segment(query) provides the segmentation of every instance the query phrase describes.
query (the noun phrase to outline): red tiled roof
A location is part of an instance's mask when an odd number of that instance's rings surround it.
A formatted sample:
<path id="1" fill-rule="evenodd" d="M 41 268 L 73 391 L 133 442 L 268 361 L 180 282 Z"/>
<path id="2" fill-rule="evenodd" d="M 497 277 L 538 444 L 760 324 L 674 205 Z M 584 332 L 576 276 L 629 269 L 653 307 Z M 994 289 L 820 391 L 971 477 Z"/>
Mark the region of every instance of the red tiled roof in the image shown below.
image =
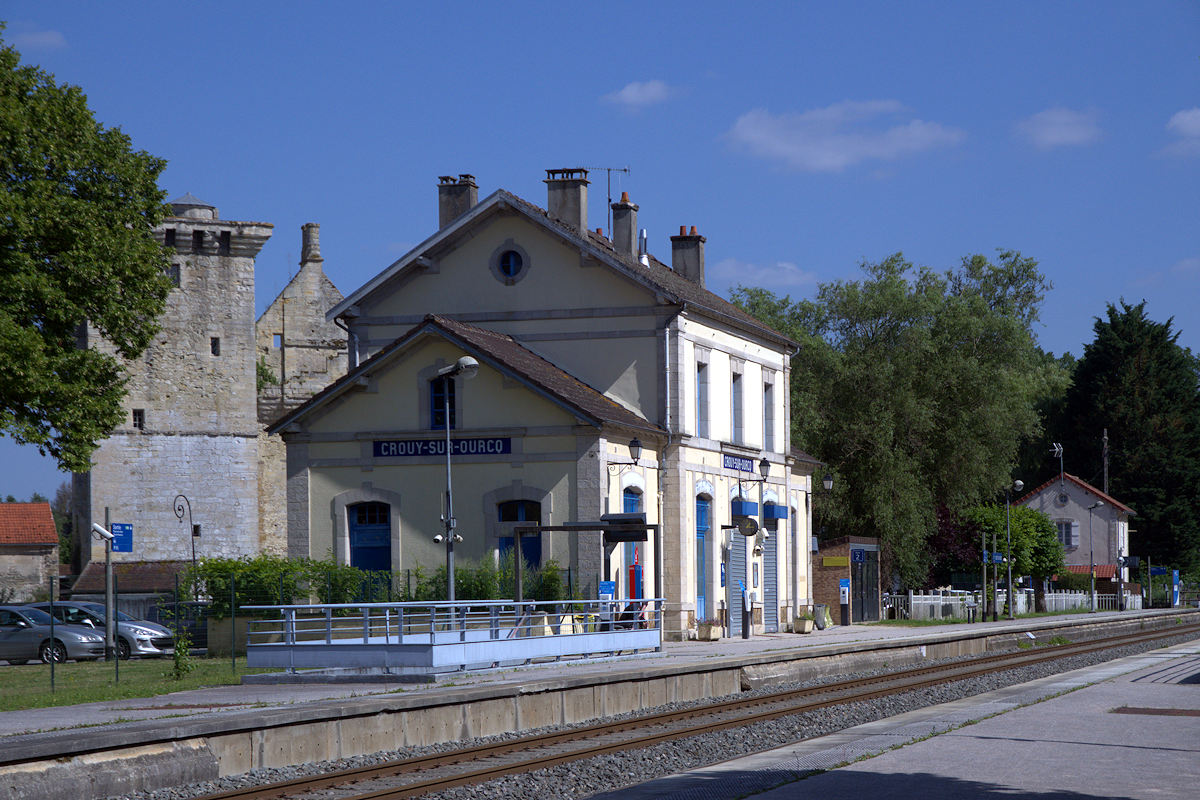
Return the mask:
<path id="1" fill-rule="evenodd" d="M 1122 511 L 1131 515 L 1136 515 L 1135 511 L 1099 489 L 1089 484 L 1076 476 L 1064 472 L 1061 478 L 1093 494 L 1117 510 Z M 1018 504 L 1023 504 L 1031 498 L 1041 493 L 1046 489 L 1060 480 L 1059 476 L 1055 476 L 1015 501 Z"/>
<path id="2" fill-rule="evenodd" d="M 48 501 L 35 503 L 0 503 L 0 544 L 51 545 L 58 545 L 58 535 Z"/>
<path id="3" fill-rule="evenodd" d="M 1114 579 L 1116 575 L 1116 564 L 1096 564 L 1096 577 L 1099 579 Z M 1090 571 L 1088 565 L 1066 565 L 1066 570 L 1071 573 L 1088 575 Z"/>

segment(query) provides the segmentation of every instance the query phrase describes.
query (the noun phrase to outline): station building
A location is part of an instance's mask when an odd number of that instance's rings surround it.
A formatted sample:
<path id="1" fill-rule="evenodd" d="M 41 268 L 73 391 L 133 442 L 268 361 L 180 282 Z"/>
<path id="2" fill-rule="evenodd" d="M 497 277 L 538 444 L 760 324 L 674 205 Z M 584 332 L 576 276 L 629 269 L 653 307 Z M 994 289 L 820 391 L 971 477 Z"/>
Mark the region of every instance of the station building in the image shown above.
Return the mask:
<path id="1" fill-rule="evenodd" d="M 328 311 L 327 320 L 346 330 L 349 368 L 343 377 L 267 428 L 282 436 L 286 449 L 287 553 L 294 558 L 334 556 L 342 563 L 398 569 L 442 564 L 446 487 L 446 425 L 450 428 L 454 514 L 462 540 L 455 555 L 476 560 L 497 558 L 512 545 L 515 524 L 557 525 L 598 519 L 607 512 L 639 512 L 661 527 L 661 553 L 652 540 L 604 548 L 599 533 L 546 532 L 522 542 L 524 558 L 535 563 L 551 558 L 573 571 L 583 592 L 594 598 L 600 580 L 613 580 L 619 597 L 665 597 L 667 636 L 682 639 L 702 619 L 724 618 L 740 633 L 743 585 L 759 631 L 790 629 L 796 612 L 810 606 L 811 478 L 819 463 L 789 446 L 789 376 L 797 345 L 704 287 L 704 237 L 685 226 L 671 240 L 670 265 L 650 256 L 637 226 L 638 207 L 625 196 L 612 206 L 612 239 L 588 228 L 587 171 L 548 170 L 546 209 L 501 189 L 480 200 L 473 176 L 442 177 L 438 185 L 438 229 Z M 465 355 L 480 364 L 474 379 L 444 376 Z"/>

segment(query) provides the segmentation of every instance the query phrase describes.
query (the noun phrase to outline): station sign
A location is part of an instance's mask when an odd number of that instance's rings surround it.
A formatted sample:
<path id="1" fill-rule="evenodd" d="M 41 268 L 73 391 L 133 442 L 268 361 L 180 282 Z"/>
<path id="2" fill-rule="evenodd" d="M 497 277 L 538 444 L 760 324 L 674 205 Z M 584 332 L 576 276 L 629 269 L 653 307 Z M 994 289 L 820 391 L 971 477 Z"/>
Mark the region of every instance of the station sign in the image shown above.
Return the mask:
<path id="1" fill-rule="evenodd" d="M 112 547 L 112 552 L 117 553 L 133 553 L 133 525 L 130 523 L 113 523 L 109 531 L 113 534 Z"/>
<path id="2" fill-rule="evenodd" d="M 851 563 L 866 563 L 866 549 L 854 548 L 850 550 L 850 559 Z"/>
<path id="3" fill-rule="evenodd" d="M 723 468 L 743 472 L 755 472 L 756 466 L 753 460 L 732 455 L 723 454 Z"/>
<path id="4" fill-rule="evenodd" d="M 446 456 L 446 441 L 442 439 L 415 439 L 413 440 L 374 440 L 373 445 L 373 455 L 377 458 Z M 484 437 L 452 439 L 450 443 L 450 452 L 451 456 L 474 455 L 506 455 L 512 452 L 510 437 Z"/>

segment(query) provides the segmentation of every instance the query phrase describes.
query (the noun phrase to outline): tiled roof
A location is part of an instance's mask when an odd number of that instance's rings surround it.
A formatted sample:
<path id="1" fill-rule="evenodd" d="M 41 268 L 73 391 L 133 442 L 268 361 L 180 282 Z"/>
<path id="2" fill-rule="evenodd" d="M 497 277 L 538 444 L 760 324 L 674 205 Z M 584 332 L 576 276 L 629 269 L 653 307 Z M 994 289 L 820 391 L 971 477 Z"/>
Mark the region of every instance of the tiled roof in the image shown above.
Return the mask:
<path id="1" fill-rule="evenodd" d="M 48 501 L 35 503 L 0 503 L 0 544 L 51 545 L 58 545 L 58 535 Z"/>
<path id="2" fill-rule="evenodd" d="M 826 464 L 818 459 L 795 447 L 791 447 L 789 452 L 790 456 L 798 461 L 808 463 L 819 466 L 826 466 Z"/>
<path id="3" fill-rule="evenodd" d="M 1095 495 L 1113 508 L 1131 515 L 1136 515 L 1135 511 L 1099 489 L 1089 484 L 1076 476 L 1064 472 L 1062 476 L 1064 480 Z M 1038 487 L 1025 494 L 1015 502 L 1022 505 L 1031 498 L 1040 494 L 1060 480 L 1059 476 L 1055 476 Z"/>
<path id="4" fill-rule="evenodd" d="M 485 362 L 542 391 L 580 415 L 598 424 L 613 424 L 663 434 L 662 429 L 621 405 L 523 346 L 510 336 L 437 315 L 427 315 L 424 321 L 292 412 L 282 417 L 267 428 L 268 432 L 277 432 L 354 383 L 364 374 L 368 374 L 391 355 L 405 347 L 416 338 L 433 330 L 458 344 Z"/>
<path id="5" fill-rule="evenodd" d="M 1096 577 L 1099 579 L 1114 579 L 1116 575 L 1116 564 L 1096 564 Z M 1088 565 L 1066 565 L 1066 570 L 1071 573 L 1078 574 L 1089 574 L 1090 570 Z"/>
<path id="6" fill-rule="evenodd" d="M 176 586 L 175 576 L 181 573 L 191 564 L 187 561 L 136 561 L 134 562 L 113 562 L 113 572 L 118 593 L 160 593 L 173 592 Z M 103 560 L 97 561 L 93 560 L 87 564 L 72 588 L 72 593 L 77 594 L 84 593 L 91 594 L 105 592 L 105 565 Z"/>
<path id="7" fill-rule="evenodd" d="M 646 265 L 631 261 L 616 252 L 609 239 L 593 231 L 587 231 L 583 234 L 589 244 L 605 251 L 608 256 L 617 261 L 630 273 L 645 280 L 662 293 L 704 310 L 713 312 L 740 327 L 796 348 L 796 343 L 728 301 L 678 273 L 651 255 Z M 579 238 L 579 233 L 573 226 L 567 225 L 550 216 L 547 211 L 517 196 L 502 190 L 501 193 L 510 204 L 523 210 L 531 216 L 544 218 L 546 223 L 557 230 L 565 237 Z"/>

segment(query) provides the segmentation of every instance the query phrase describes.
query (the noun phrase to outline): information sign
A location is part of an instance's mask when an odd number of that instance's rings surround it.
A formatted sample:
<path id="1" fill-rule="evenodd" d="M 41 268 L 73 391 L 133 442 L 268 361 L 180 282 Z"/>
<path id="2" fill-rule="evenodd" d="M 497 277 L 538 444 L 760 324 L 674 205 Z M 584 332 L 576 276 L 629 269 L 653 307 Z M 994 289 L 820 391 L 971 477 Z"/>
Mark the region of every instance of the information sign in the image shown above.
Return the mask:
<path id="1" fill-rule="evenodd" d="M 415 440 L 374 440 L 373 445 L 373 455 L 377 458 L 439 456 L 446 456 L 446 441 L 442 439 L 417 439 Z M 451 439 L 450 448 L 452 456 L 471 455 L 498 455 L 511 453 L 511 438 L 505 437 Z"/>
<path id="2" fill-rule="evenodd" d="M 850 559 L 851 563 L 866 563 L 866 549 L 850 549 Z"/>
<path id="3" fill-rule="evenodd" d="M 600 581 L 598 593 L 602 600 L 606 596 L 609 598 L 615 597 L 616 591 L 616 581 Z"/>
<path id="4" fill-rule="evenodd" d="M 112 523 L 110 531 L 113 535 L 112 546 L 112 552 L 129 553 L 133 553 L 133 525 L 129 523 Z"/>

